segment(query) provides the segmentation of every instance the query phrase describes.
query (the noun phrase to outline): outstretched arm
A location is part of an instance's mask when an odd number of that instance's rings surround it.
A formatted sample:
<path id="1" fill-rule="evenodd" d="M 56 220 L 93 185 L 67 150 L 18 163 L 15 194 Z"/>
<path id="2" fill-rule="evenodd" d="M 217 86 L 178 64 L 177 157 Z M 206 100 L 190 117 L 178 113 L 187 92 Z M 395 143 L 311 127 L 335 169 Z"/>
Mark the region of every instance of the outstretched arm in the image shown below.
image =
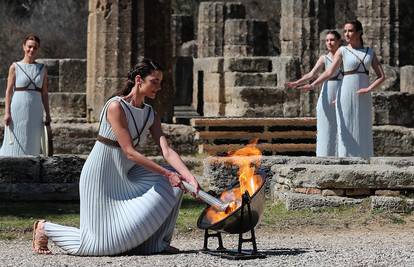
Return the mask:
<path id="1" fill-rule="evenodd" d="M 378 59 L 375 54 L 373 56 L 372 67 L 374 70 L 377 76 L 377 77 L 374 82 L 373 82 L 366 88 L 362 88 L 357 91 L 357 94 L 364 94 L 369 92 L 373 90 L 381 84 L 385 79 L 385 75 L 382 67 L 378 60 Z"/>
<path id="2" fill-rule="evenodd" d="M 286 83 L 286 86 L 289 88 L 295 88 L 298 86 L 303 84 L 316 76 L 316 75 L 324 65 L 324 56 L 320 56 L 314 67 L 313 66 L 312 70 L 296 81 Z"/>
<path id="3" fill-rule="evenodd" d="M 50 124 L 51 120 L 50 113 L 48 95 L 48 81 L 47 68 L 45 71 L 42 89 L 41 93 L 42 95 L 42 101 L 45 112 L 45 123 L 46 125 Z M 46 65 L 45 67 L 46 68 Z"/>
<path id="4" fill-rule="evenodd" d="M 134 148 L 130 134 L 128 129 L 128 125 L 124 111 L 122 108 L 120 102 L 114 101 L 108 105 L 107 119 L 110 124 L 115 135 L 122 150 L 127 157 L 129 159 L 133 161 L 147 169 L 153 172 L 158 173 L 166 177 L 169 181 L 172 186 L 180 186 L 181 181 L 180 176 L 170 171 L 151 160 L 146 157 L 140 153 Z"/>
<path id="5" fill-rule="evenodd" d="M 310 84 L 302 86 L 300 89 L 307 90 L 312 90 L 317 86 L 330 78 L 335 72 L 339 67 L 342 62 L 342 54 L 339 48 L 335 53 L 334 57 L 333 62 L 330 67 L 323 72 L 317 79 Z"/>
<path id="6" fill-rule="evenodd" d="M 12 64 L 9 69 L 6 91 L 5 96 L 5 106 L 4 123 L 7 127 L 11 122 L 12 120 L 11 113 L 11 101 L 13 93 L 13 88 L 15 84 L 16 73 L 15 72 L 15 68 L 14 64 Z"/>
<path id="7" fill-rule="evenodd" d="M 181 158 L 168 144 L 167 140 L 162 131 L 161 124 L 160 120 L 157 114 L 155 113 L 154 122 L 150 129 L 153 138 L 155 142 L 160 148 L 165 159 L 171 166 L 177 170 L 179 174 L 183 177 L 184 180 L 191 184 L 196 188 L 197 192 L 200 188 L 198 182 L 185 165 Z"/>

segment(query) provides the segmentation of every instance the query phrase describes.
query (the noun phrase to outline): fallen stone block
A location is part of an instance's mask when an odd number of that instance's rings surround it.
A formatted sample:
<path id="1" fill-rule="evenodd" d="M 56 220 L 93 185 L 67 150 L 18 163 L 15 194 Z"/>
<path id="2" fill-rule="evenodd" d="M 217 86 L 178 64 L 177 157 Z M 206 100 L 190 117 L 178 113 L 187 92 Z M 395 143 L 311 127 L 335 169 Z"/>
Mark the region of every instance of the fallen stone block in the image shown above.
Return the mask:
<path id="1" fill-rule="evenodd" d="M 377 196 L 381 196 L 396 197 L 400 196 L 400 191 L 396 190 L 375 190 L 375 195 Z"/>
<path id="2" fill-rule="evenodd" d="M 339 197 L 333 196 L 325 197 L 318 195 L 312 195 L 296 193 L 288 192 L 278 193 L 277 195 L 278 199 L 282 200 L 285 205 L 287 210 L 296 210 L 310 208 L 318 208 L 337 207 L 347 205 L 354 205 L 361 204 L 363 200 L 361 199 L 356 199 L 343 197 Z"/>
<path id="3" fill-rule="evenodd" d="M 371 196 L 371 208 L 373 209 L 377 209 L 385 211 L 394 212 L 409 212 L 414 211 L 414 199 L 405 199 L 398 197 L 373 196 Z"/>

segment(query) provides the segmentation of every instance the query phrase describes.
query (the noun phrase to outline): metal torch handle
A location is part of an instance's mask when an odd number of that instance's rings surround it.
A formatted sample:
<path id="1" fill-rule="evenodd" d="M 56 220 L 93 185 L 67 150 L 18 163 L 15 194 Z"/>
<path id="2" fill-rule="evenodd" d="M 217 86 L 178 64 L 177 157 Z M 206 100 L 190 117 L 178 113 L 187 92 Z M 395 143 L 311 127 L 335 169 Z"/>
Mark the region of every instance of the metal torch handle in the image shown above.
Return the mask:
<path id="1" fill-rule="evenodd" d="M 198 195 L 194 186 L 185 181 L 182 181 L 182 183 L 185 189 L 190 192 L 195 194 L 202 200 L 214 208 L 218 211 L 224 211 L 227 209 L 228 205 L 228 204 L 223 202 L 219 199 L 201 190 L 199 190 Z"/>

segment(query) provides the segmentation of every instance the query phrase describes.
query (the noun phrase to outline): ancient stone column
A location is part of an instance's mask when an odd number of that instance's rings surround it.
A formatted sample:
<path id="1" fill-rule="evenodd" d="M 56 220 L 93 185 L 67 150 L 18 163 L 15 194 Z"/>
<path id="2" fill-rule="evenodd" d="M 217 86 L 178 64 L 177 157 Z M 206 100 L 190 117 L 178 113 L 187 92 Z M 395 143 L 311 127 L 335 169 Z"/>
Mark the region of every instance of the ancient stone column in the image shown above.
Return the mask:
<path id="1" fill-rule="evenodd" d="M 317 9 L 315 6 L 315 1 L 311 0 L 281 0 L 281 28 L 280 32 L 281 50 L 281 55 L 285 56 L 297 56 L 302 59 L 302 71 L 309 71 L 316 62 L 318 57 L 319 39 L 320 25 L 318 24 Z"/>
<path id="2" fill-rule="evenodd" d="M 245 8 L 241 3 L 233 2 L 201 2 L 199 7 L 198 22 L 198 57 L 212 57 L 223 56 L 224 36 L 224 30 L 225 20 L 228 19 L 245 18 Z"/>
<path id="3" fill-rule="evenodd" d="M 111 96 L 116 90 L 124 86 L 128 72 L 137 61 L 139 56 L 148 57 L 160 63 L 164 68 L 164 80 L 162 86 L 163 90 L 159 93 L 155 101 L 148 100 L 164 121 L 170 121 L 172 117 L 172 102 L 173 90 L 171 74 L 172 67 L 171 32 L 170 28 L 171 0 L 154 0 L 150 1 L 138 0 L 89 0 L 88 40 L 87 65 L 87 117 L 90 122 L 99 120 L 99 116 L 102 106 L 107 98 Z"/>
<path id="4" fill-rule="evenodd" d="M 224 57 L 251 56 L 268 56 L 268 33 L 267 22 L 258 20 L 248 19 L 230 19 L 225 22 L 224 39 Z"/>
<path id="5" fill-rule="evenodd" d="M 361 22 L 364 28 L 364 33 L 363 37 L 365 46 L 369 46 L 374 48 L 376 54 L 381 62 L 394 66 L 398 66 L 399 64 L 398 60 L 399 54 L 399 31 L 398 8 L 398 0 L 358 0 L 358 18 Z"/>
<path id="6" fill-rule="evenodd" d="M 126 81 L 126 76 L 133 62 L 131 57 L 132 45 L 132 0 L 89 0 L 89 7 L 88 32 L 87 57 L 87 119 L 91 122 L 98 121 L 100 112 L 105 100 L 109 97 L 119 88 L 123 87 Z"/>

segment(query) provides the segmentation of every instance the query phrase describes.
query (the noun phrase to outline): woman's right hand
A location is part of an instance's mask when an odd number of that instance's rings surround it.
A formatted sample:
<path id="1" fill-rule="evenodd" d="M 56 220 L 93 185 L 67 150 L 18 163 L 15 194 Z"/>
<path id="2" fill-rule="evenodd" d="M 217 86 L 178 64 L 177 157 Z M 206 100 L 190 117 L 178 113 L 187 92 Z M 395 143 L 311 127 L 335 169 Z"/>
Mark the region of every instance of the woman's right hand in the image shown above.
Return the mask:
<path id="1" fill-rule="evenodd" d="M 11 115 L 6 113 L 4 116 L 4 124 L 7 126 L 9 126 L 12 120 L 12 119 Z"/>
<path id="2" fill-rule="evenodd" d="M 288 82 L 284 84 L 286 85 L 285 86 L 292 89 L 292 88 L 296 88 L 298 85 L 298 83 L 296 82 Z"/>
<path id="3" fill-rule="evenodd" d="M 181 177 L 178 173 L 174 172 L 168 171 L 166 175 L 165 173 L 165 178 L 166 176 L 168 180 L 172 187 L 181 187 Z"/>

